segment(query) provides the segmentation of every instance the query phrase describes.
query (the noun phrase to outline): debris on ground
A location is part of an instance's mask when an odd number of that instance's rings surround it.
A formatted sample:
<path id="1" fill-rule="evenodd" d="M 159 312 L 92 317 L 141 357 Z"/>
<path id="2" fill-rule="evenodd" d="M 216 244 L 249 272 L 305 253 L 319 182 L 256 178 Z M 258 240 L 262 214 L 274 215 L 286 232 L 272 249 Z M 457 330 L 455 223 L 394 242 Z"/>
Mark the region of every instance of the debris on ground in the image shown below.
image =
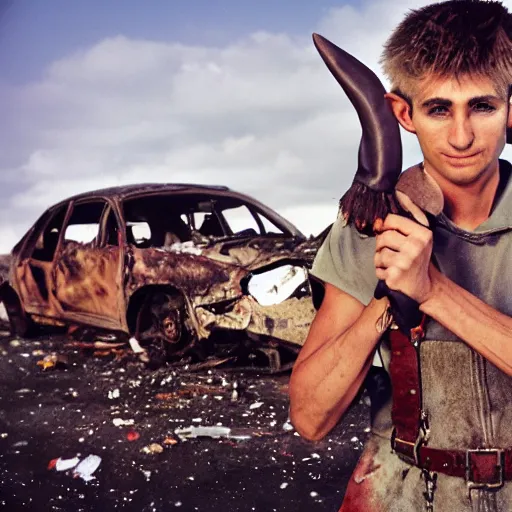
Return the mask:
<path id="1" fill-rule="evenodd" d="M 59 472 L 73 470 L 73 478 L 81 478 L 87 482 L 94 479 L 93 473 L 96 471 L 101 463 L 101 457 L 94 455 L 88 455 L 81 462 L 79 456 L 69 459 L 62 459 L 61 457 L 51 460 L 48 465 L 48 469 L 50 470 L 54 469 Z"/>
<path id="2" fill-rule="evenodd" d="M 69 362 L 67 356 L 54 352 L 47 355 L 36 363 L 39 366 L 41 366 L 43 371 L 50 369 L 63 369 L 67 367 Z"/>
<path id="3" fill-rule="evenodd" d="M 139 342 L 135 337 L 131 337 L 129 340 L 129 344 L 134 354 L 136 354 L 139 356 L 139 360 L 143 362 L 148 363 L 149 361 L 150 360 L 146 350 L 141 346 Z"/>
<path id="4" fill-rule="evenodd" d="M 137 440 L 140 438 L 140 434 L 137 431 L 131 430 L 126 433 L 126 439 L 130 442 L 132 442 Z"/>
<path id="5" fill-rule="evenodd" d="M 192 426 L 184 428 L 177 428 L 174 432 L 179 438 L 183 440 L 200 437 L 221 438 L 237 439 L 238 440 L 250 439 L 252 435 L 245 433 L 236 433 L 230 428 L 222 426 L 197 426 Z"/>
<path id="6" fill-rule="evenodd" d="M 48 465 L 48 470 L 54 469 L 57 471 L 66 471 L 71 469 L 75 467 L 80 461 L 79 457 L 75 457 L 70 459 L 62 459 L 61 457 L 51 460 Z"/>
<path id="7" fill-rule="evenodd" d="M 179 501 L 182 509 L 206 512 L 221 510 L 278 510 L 282 512 L 319 512 L 339 508 L 345 487 L 368 433 L 364 431 L 369 413 L 362 400 L 331 433 L 314 445 L 298 436 L 289 421 L 288 375 L 271 376 L 216 368 L 197 372 L 169 365 L 149 372 L 128 347 L 124 350 L 129 356 L 121 360 L 92 357 L 92 349 L 85 352 L 79 347 L 63 347 L 64 339 L 58 337 L 32 340 L 19 339 L 19 346 L 10 345 L 11 337 L 3 345 L 9 357 L 0 357 L 5 392 L 0 397 L 0 480 L 4 482 L 0 496 L 0 510 L 34 510 L 41 501 L 56 510 L 111 510 L 165 512 Z M 43 371 L 33 363 L 45 356 L 34 357 L 34 350 L 46 353 L 62 353 L 70 359 L 65 372 Z M 97 479 L 87 484 L 78 474 L 72 478 L 78 464 L 89 454 L 101 455 L 102 462 L 91 476 Z M 259 475 L 257 487 L 253 485 L 255 470 Z M 49 473 L 45 464 L 54 459 Z M 28 447 L 20 448 L 21 441 L 28 441 Z M 175 476 L 169 480 L 169 467 Z"/>
<path id="8" fill-rule="evenodd" d="M 96 471 L 101 463 L 101 457 L 94 455 L 89 455 L 76 466 L 73 473 L 73 477 L 77 478 L 78 477 L 82 479 L 87 482 L 94 479 L 93 473 Z"/>
<path id="9" fill-rule="evenodd" d="M 120 397 L 120 392 L 118 388 L 117 388 L 113 390 L 109 390 L 108 394 L 108 398 L 111 399 L 116 399 Z"/>
<path id="10" fill-rule="evenodd" d="M 134 420 L 132 419 L 127 419 L 125 420 L 121 418 L 114 418 L 113 420 L 113 424 L 116 426 L 130 426 L 134 424 Z"/>
<path id="11" fill-rule="evenodd" d="M 126 343 L 114 343 L 102 341 L 89 342 L 79 341 L 72 341 L 64 344 L 64 347 L 69 348 L 91 349 L 95 349 L 99 350 L 104 349 L 104 350 L 115 349 L 122 347 L 126 345 Z"/>
<path id="12" fill-rule="evenodd" d="M 141 452 L 148 454 L 158 454 L 163 453 L 164 449 L 160 444 L 156 443 L 149 444 L 151 445 L 146 446 L 141 449 Z"/>

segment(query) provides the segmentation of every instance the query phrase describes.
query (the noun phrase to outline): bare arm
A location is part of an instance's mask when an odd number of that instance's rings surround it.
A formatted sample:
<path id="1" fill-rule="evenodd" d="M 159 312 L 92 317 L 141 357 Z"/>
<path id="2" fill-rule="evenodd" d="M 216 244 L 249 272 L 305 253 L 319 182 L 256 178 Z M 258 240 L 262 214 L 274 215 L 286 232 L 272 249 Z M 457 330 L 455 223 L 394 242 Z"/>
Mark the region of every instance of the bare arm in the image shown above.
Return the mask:
<path id="1" fill-rule="evenodd" d="M 374 299 L 366 307 L 356 299 L 326 282 L 324 299 L 311 326 L 307 339 L 294 366 L 290 382 L 290 414 L 291 420 L 297 430 L 303 437 L 313 440 L 321 439 L 334 427 L 357 393 L 371 365 L 374 350 L 381 335 L 376 328 L 376 323 L 388 306 L 387 299 L 378 301 Z"/>
<path id="2" fill-rule="evenodd" d="M 470 346 L 508 375 L 512 377 L 512 318 L 494 309 L 440 273 L 435 267 L 431 266 L 430 271 L 432 286 L 431 291 L 420 307 L 422 311 L 436 320 L 463 340 Z"/>

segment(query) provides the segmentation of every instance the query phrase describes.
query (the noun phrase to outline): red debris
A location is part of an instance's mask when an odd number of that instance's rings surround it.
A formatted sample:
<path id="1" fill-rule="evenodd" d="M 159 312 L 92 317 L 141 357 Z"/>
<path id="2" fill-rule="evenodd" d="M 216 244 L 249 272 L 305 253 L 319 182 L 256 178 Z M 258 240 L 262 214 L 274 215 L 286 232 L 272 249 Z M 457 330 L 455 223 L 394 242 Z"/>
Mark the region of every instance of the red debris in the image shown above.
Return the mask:
<path id="1" fill-rule="evenodd" d="M 126 437 L 129 442 L 132 442 L 137 440 L 140 438 L 140 434 L 137 432 L 133 430 L 131 430 L 127 432 Z"/>

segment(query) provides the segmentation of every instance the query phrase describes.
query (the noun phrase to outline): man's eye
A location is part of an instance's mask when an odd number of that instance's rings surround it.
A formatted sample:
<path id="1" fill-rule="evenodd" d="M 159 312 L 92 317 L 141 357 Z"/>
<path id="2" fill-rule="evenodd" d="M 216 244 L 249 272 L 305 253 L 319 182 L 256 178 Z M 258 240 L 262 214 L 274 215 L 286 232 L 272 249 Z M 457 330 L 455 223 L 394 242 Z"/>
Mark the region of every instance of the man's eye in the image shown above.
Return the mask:
<path id="1" fill-rule="evenodd" d="M 447 108 L 444 106 L 436 106 L 431 108 L 430 108 L 428 112 L 429 115 L 437 116 L 441 116 L 447 113 Z"/>
<path id="2" fill-rule="evenodd" d="M 474 110 L 480 112 L 491 112 L 496 110 L 497 109 L 493 106 L 489 104 L 484 102 L 476 103 L 473 107 Z"/>

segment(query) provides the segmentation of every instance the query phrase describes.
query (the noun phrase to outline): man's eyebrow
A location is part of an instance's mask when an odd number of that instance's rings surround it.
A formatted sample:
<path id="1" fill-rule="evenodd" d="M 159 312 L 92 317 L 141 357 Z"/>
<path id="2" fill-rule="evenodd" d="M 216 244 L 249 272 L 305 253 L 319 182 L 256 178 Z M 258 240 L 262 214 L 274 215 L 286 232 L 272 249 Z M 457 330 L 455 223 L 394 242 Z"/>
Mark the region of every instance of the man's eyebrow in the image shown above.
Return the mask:
<path id="1" fill-rule="evenodd" d="M 449 107 L 453 105 L 452 101 L 448 99 L 437 97 L 424 101 L 421 105 L 422 108 L 428 108 L 434 106 L 442 106 Z M 500 97 L 490 94 L 488 95 L 484 95 L 471 98 L 468 102 L 469 107 L 479 103 L 486 102 L 500 101 Z"/>
<path id="2" fill-rule="evenodd" d="M 496 96 L 492 95 L 484 95 L 476 97 L 470 99 L 468 103 L 470 107 L 478 103 L 485 102 L 483 103 L 487 102 L 500 101 L 500 98 Z"/>
<path id="3" fill-rule="evenodd" d="M 436 97 L 437 98 L 432 98 L 425 101 L 421 104 L 422 109 L 423 108 L 428 108 L 435 105 L 438 106 L 443 106 L 448 107 L 452 106 L 452 101 L 447 99 Z"/>

